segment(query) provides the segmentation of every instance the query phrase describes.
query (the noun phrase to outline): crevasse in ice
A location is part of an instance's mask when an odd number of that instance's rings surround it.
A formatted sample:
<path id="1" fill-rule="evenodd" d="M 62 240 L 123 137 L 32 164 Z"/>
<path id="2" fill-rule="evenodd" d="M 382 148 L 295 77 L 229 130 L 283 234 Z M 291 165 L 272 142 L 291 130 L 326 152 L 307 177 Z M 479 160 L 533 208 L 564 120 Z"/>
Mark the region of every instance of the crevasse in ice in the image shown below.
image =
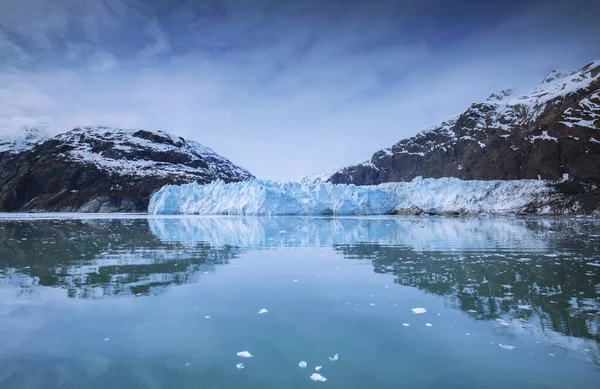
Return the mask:
<path id="1" fill-rule="evenodd" d="M 253 215 L 382 215 L 416 206 L 425 212 L 438 213 L 487 213 L 504 214 L 517 213 L 532 202 L 541 203 L 551 195 L 552 191 L 545 181 L 537 180 L 497 181 L 464 181 L 456 178 L 424 179 L 419 177 L 410 182 L 391 183 L 373 186 L 338 185 L 327 183 L 278 182 L 266 180 L 254 180 L 227 184 L 219 180 L 205 186 L 194 183 L 177 186 L 167 185 L 154 194 L 150 201 L 148 213 L 153 214 Z"/>

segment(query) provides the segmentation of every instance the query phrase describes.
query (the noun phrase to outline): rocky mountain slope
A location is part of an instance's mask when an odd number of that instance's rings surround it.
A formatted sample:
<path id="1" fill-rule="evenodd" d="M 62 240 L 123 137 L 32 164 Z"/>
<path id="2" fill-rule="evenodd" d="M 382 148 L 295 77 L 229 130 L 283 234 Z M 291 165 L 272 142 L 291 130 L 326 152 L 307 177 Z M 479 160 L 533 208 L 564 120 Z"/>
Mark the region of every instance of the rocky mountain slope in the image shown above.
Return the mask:
<path id="1" fill-rule="evenodd" d="M 369 161 L 338 170 L 326 178 L 328 182 L 367 185 L 388 182 L 409 181 L 418 176 L 429 178 L 452 177 L 470 180 L 560 179 L 567 175 L 571 180 L 600 184 L 600 61 L 596 61 L 575 72 L 569 73 L 551 72 L 540 85 L 528 93 L 515 97 L 510 89 L 491 95 L 486 101 L 472 104 L 465 112 L 422 132 L 411 138 L 402 140 L 390 148 L 376 152 Z M 566 191 L 593 191 L 595 186 L 571 186 Z"/>
<path id="2" fill-rule="evenodd" d="M 146 212 L 150 195 L 165 184 L 208 183 L 218 179 L 228 182 L 244 181 L 253 178 L 252 174 L 201 144 L 161 131 L 130 130 L 101 127 L 77 128 L 54 137 L 43 139 L 30 128 L 20 140 L 8 139 L 0 142 L 0 211 L 121 212 Z"/>

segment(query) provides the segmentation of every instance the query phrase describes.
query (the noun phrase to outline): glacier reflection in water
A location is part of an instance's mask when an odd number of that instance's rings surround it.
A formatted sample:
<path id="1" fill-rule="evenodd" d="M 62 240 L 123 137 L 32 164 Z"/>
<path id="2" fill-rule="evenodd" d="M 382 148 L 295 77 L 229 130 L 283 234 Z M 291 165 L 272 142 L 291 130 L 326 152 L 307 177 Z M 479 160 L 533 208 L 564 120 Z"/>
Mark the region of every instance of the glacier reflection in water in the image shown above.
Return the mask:
<path id="1" fill-rule="evenodd" d="M 324 218 L 296 217 L 161 217 L 93 218 L 75 216 L 63 219 L 0 220 L 0 333 L 7 342 L 0 346 L 1 387 L 59 387 L 73 377 L 63 377 L 53 386 L 41 374 L 33 385 L 23 367 L 29 363 L 43 371 L 77 349 L 76 345 L 57 351 L 60 357 L 38 354 L 39 342 L 85 343 L 85 357 L 72 368 L 88 372 L 98 368 L 98 360 L 89 361 L 88 353 L 97 353 L 112 364 L 122 364 L 129 387 L 141 387 L 166 364 L 165 355 L 173 355 L 183 371 L 168 366 L 162 373 L 171 384 L 181 374 L 197 371 L 177 387 L 194 387 L 201 376 L 215 387 L 270 387 L 256 363 L 281 367 L 281 374 L 271 378 L 281 387 L 303 387 L 307 382 L 288 383 L 300 361 L 324 357 L 322 374 L 330 379 L 327 384 L 345 382 L 345 387 L 361 387 L 379 381 L 379 387 L 393 387 L 401 377 L 407 387 L 424 387 L 421 378 L 399 370 L 395 361 L 413 349 L 410 359 L 440 362 L 431 370 L 449 387 L 476 387 L 486 381 L 446 381 L 464 363 L 478 365 L 492 375 L 513 369 L 514 377 L 503 380 L 506 385 L 527 387 L 550 362 L 524 359 L 531 353 L 557 359 L 551 375 L 532 385 L 564 387 L 560 380 L 575 380 L 580 387 L 592 387 L 600 365 L 600 221 L 589 219 L 401 217 Z M 150 352 L 152 364 L 143 362 L 149 355 L 135 355 L 135 365 L 119 360 L 85 337 L 91 331 L 113 347 Z M 236 364 L 235 353 L 248 348 L 255 355 L 238 378 L 230 378 Z M 201 353 L 187 348 L 189 344 L 202 344 L 214 375 L 204 370 L 192 370 Z M 339 368 L 355 362 L 345 381 L 325 362 L 340 351 Z M 269 353 L 260 347 L 301 347 L 290 340 L 313 346 L 316 357 L 307 348 L 299 355 L 276 348 Z M 113 324 L 123 331 L 123 342 L 104 334 Z M 416 316 L 409 309 L 424 306 L 428 313 Z M 23 314 L 37 324 L 24 326 Z M 416 331 L 414 338 L 401 335 L 407 330 Z M 254 348 L 248 337 L 262 340 Z M 261 374 L 246 382 L 253 371 Z M 89 388 L 90 380 L 77 383 Z M 476 340 L 472 347 L 463 338 Z M 335 349 L 320 349 L 326 345 L 335 345 Z M 186 352 L 173 350 L 173 343 Z M 477 351 L 494 346 L 493 351 Z M 486 358 L 496 358 L 486 366 Z M 264 307 L 269 313 L 257 314 Z"/>
<path id="2" fill-rule="evenodd" d="M 286 217 L 215 217 L 149 218 L 150 230 L 165 243 L 176 242 L 188 246 L 194 246 L 201 242 L 215 246 L 233 246 L 249 249 L 261 249 L 283 247 L 303 247 L 345 245 L 361 242 L 377 242 L 381 244 L 408 246 L 415 250 L 465 250 L 478 249 L 493 250 L 497 249 L 544 250 L 550 245 L 551 236 L 545 235 L 545 230 L 554 229 L 559 230 L 569 222 L 562 220 L 490 218 L 410 217 L 362 217 L 358 218 Z"/>

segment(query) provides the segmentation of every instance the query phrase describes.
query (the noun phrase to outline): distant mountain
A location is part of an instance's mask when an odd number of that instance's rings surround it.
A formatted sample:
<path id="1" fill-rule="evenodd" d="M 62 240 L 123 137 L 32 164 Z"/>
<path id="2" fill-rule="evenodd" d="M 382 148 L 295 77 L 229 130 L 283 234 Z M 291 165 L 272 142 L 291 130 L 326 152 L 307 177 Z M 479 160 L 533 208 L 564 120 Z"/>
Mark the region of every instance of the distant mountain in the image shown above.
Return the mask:
<path id="1" fill-rule="evenodd" d="M 455 177 L 467 180 L 558 179 L 568 176 L 570 180 L 600 184 L 600 60 L 585 66 L 578 71 L 567 73 L 553 71 L 533 91 L 516 97 L 510 89 L 490 96 L 486 101 L 472 104 L 466 111 L 412 137 L 401 141 L 389 148 L 378 151 L 366 162 L 340 169 L 329 176 L 328 181 L 335 183 L 352 183 L 358 185 L 380 184 L 386 182 L 409 181 L 418 176 L 426 178 Z"/>
<path id="2" fill-rule="evenodd" d="M 32 149 L 38 144 L 48 138 L 45 127 L 43 125 L 38 127 L 28 127 L 24 128 L 21 134 L 0 138 L 0 153 L 7 152 L 12 153 L 16 153 Z"/>
<path id="3" fill-rule="evenodd" d="M 164 185 L 197 182 L 203 184 L 218 179 L 228 182 L 242 181 L 254 178 L 252 174 L 201 144 L 162 131 L 130 130 L 102 127 L 78 128 L 50 138 L 45 138 L 32 129 L 28 129 L 23 137 L 0 140 L 0 211 L 120 212 L 146 212 L 150 195 Z"/>

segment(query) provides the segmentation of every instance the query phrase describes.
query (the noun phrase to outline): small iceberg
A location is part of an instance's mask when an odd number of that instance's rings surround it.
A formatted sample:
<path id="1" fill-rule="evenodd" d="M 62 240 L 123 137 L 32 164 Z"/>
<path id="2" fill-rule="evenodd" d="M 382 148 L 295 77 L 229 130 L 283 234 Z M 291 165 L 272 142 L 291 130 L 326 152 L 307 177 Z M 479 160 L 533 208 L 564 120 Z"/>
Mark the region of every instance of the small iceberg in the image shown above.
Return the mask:
<path id="1" fill-rule="evenodd" d="M 326 378 L 321 375 L 317 373 L 314 373 L 310 376 L 311 380 L 321 382 L 326 382 L 327 380 L 327 378 Z"/>
<path id="2" fill-rule="evenodd" d="M 513 350 L 517 347 L 510 345 L 498 344 L 499 346 L 500 347 L 507 350 Z"/>
<path id="3" fill-rule="evenodd" d="M 329 360 L 332 361 L 337 361 L 339 358 L 339 354 L 336 353 L 333 357 L 329 357 Z"/>
<path id="4" fill-rule="evenodd" d="M 426 323 L 425 326 L 430 327 L 434 326 L 431 324 L 433 323 Z"/>
<path id="5" fill-rule="evenodd" d="M 242 363 L 238 363 L 237 365 L 236 363 L 236 368 L 240 370 L 245 368 L 245 365 Z"/>
<path id="6" fill-rule="evenodd" d="M 307 366 L 307 362 L 305 361 L 300 361 L 298 365 L 301 368 L 306 368 Z"/>
<path id="7" fill-rule="evenodd" d="M 316 366 L 315 369 L 317 372 L 321 370 L 322 368 L 322 366 Z"/>
<path id="8" fill-rule="evenodd" d="M 427 312 L 428 311 L 424 308 L 419 308 L 419 307 L 417 308 L 412 308 L 411 311 L 415 314 L 423 314 Z"/>
<path id="9" fill-rule="evenodd" d="M 264 314 L 268 313 L 268 310 L 264 308 L 262 309 L 260 309 L 258 313 L 260 314 Z"/>
<path id="10" fill-rule="evenodd" d="M 254 356 L 250 352 L 246 351 L 242 351 L 237 353 L 237 356 L 244 358 L 250 358 Z"/>

